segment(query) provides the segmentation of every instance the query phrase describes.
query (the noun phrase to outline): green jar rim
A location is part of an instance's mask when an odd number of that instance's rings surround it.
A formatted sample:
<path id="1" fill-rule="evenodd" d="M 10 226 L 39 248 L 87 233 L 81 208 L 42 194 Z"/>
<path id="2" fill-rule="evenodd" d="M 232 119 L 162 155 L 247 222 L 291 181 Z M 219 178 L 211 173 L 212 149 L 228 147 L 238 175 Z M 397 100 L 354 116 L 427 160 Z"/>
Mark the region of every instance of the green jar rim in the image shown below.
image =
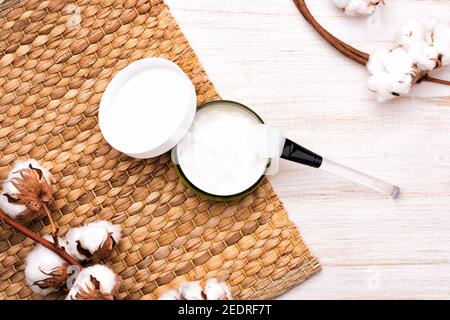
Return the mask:
<path id="1" fill-rule="evenodd" d="M 265 176 L 264 174 L 249 188 L 237 194 L 226 196 L 221 196 L 212 194 L 200 189 L 193 184 L 189 180 L 183 172 L 180 165 L 174 162 L 177 156 L 176 154 L 177 146 L 176 146 L 171 150 L 172 160 L 177 174 L 185 186 L 189 188 L 202 198 L 209 200 L 218 201 L 228 201 L 237 200 L 247 195 L 256 189 L 261 183 L 264 180 Z M 246 110 L 254 116 L 259 120 L 261 124 L 265 124 L 264 123 L 263 119 L 255 112 L 247 106 L 237 102 L 230 100 L 215 100 L 203 104 L 198 107 L 197 111 L 210 106 L 216 105 L 216 106 L 220 103 L 222 103 L 234 105 Z M 268 168 L 270 165 L 270 159 L 267 166 Z"/>

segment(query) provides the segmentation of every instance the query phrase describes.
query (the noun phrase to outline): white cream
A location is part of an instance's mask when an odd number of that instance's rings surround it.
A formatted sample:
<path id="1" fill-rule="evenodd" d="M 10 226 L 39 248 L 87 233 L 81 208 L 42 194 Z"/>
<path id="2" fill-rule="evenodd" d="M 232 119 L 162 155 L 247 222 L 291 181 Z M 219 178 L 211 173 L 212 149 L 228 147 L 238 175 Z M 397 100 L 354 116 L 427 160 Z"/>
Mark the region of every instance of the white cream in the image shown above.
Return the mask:
<path id="1" fill-rule="evenodd" d="M 248 111 L 238 106 L 225 102 L 219 105 L 207 106 L 197 111 L 193 125 L 188 134 L 177 146 L 176 150 L 178 163 L 187 179 L 196 187 L 208 193 L 219 196 L 228 196 L 240 193 L 253 186 L 265 172 L 268 163 L 268 159 L 259 155 L 255 141 L 255 130 L 260 124 L 259 119 Z"/>

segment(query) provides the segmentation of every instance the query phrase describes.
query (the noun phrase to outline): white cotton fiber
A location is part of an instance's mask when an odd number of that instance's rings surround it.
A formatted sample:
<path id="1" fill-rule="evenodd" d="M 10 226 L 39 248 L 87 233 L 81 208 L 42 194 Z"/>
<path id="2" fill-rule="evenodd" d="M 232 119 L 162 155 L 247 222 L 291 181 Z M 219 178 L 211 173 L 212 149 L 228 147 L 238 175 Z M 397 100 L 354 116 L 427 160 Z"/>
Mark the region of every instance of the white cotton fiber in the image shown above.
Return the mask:
<path id="1" fill-rule="evenodd" d="M 450 29 L 448 25 L 431 19 L 425 22 L 415 19 L 411 19 L 401 27 L 396 45 L 392 50 L 382 49 L 378 50 L 371 55 L 367 66 L 370 76 L 368 82 L 369 89 L 377 95 L 377 99 L 381 102 L 399 96 L 407 95 L 411 90 L 413 85 L 420 81 L 426 73 L 435 69 L 447 66 L 450 61 Z"/>
<path id="2" fill-rule="evenodd" d="M 355 16 L 370 15 L 374 13 L 378 5 L 384 4 L 384 0 L 333 0 L 336 6 L 342 10 L 346 15 L 351 16 Z"/>
<path id="3" fill-rule="evenodd" d="M 85 268 L 80 272 L 73 286 L 70 290 L 65 300 L 76 300 L 77 293 L 81 290 L 85 290 L 92 287 L 91 276 L 95 278 L 100 284 L 100 291 L 105 294 L 110 294 L 114 295 L 118 288 L 120 283 L 120 279 L 111 269 L 104 265 L 97 264 L 93 266 Z"/>
<path id="4" fill-rule="evenodd" d="M 415 74 L 414 64 L 412 59 L 403 48 L 398 48 L 393 50 L 381 49 L 372 54 L 367 65 L 367 67 L 371 75 L 369 78 L 368 83 L 369 90 L 376 93 L 378 100 L 382 102 L 396 97 L 408 94 L 411 88 Z"/>
<path id="5" fill-rule="evenodd" d="M 39 244 L 27 255 L 25 262 L 25 277 L 28 284 L 32 290 L 34 292 L 44 296 L 52 292 L 58 291 L 58 288 L 48 288 L 42 289 L 35 283 L 37 282 L 49 278 L 48 274 L 58 268 L 62 268 L 67 264 L 64 260 L 54 253 L 41 245 Z M 65 246 L 65 242 L 64 239 L 59 239 L 60 246 Z M 51 236 L 43 237 L 53 243 Z"/>
<path id="6" fill-rule="evenodd" d="M 120 225 L 115 225 L 105 220 L 101 220 L 76 228 L 70 229 L 66 235 L 66 239 L 68 243 L 67 251 L 73 256 L 82 261 L 89 259 L 78 250 L 78 244 L 79 244 L 93 255 L 102 245 L 108 238 L 110 234 L 117 244 L 121 238 L 121 229 Z"/>
<path id="7" fill-rule="evenodd" d="M 233 299 L 230 288 L 229 287 L 225 282 L 212 278 L 212 279 L 207 280 L 205 285 L 204 286 L 204 293 L 206 297 L 207 300 L 231 300 Z"/>
<path id="8" fill-rule="evenodd" d="M 417 19 L 411 19 L 401 27 L 398 39 L 398 45 L 403 47 L 412 58 L 415 64 L 423 71 L 430 71 L 437 68 L 448 65 L 450 57 L 450 30 L 449 25 L 433 20 L 424 22 Z"/>
<path id="9" fill-rule="evenodd" d="M 228 285 L 224 281 L 219 281 L 215 278 L 211 278 L 206 281 L 191 281 L 185 282 L 180 285 L 178 289 L 168 291 L 159 298 L 159 300 L 232 300 L 233 298 L 231 291 Z"/>

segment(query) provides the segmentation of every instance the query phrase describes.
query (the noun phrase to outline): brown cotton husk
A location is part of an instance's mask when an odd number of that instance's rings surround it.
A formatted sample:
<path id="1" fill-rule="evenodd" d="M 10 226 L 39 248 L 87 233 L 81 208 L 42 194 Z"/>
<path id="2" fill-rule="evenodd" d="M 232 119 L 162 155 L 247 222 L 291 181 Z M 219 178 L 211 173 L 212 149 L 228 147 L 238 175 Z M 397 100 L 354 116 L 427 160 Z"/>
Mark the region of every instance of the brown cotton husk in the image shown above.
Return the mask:
<path id="1" fill-rule="evenodd" d="M 48 277 L 42 280 L 37 281 L 33 284 L 38 286 L 42 289 L 46 289 L 51 288 L 60 289 L 65 287 L 66 285 L 66 281 L 69 275 L 67 271 L 68 267 L 68 264 L 63 264 L 62 266 L 54 269 L 51 272 L 47 273 L 42 270 L 43 269 L 39 270 Z"/>
<path id="2" fill-rule="evenodd" d="M 51 200 L 51 187 L 45 178 L 44 178 L 41 169 L 35 168 L 30 164 L 29 168 L 20 170 L 20 178 L 13 178 L 12 182 L 18 191 L 14 198 L 8 195 L 9 201 L 17 202 L 26 206 L 29 211 L 36 212 L 44 212 L 43 207 L 48 205 Z"/>
<path id="3" fill-rule="evenodd" d="M 57 228 L 54 223 L 48 208 L 52 200 L 52 189 L 50 183 L 45 177 L 41 169 L 35 167 L 30 163 L 27 168 L 18 170 L 19 176 L 11 179 L 11 182 L 18 191 L 13 195 L 6 193 L 3 194 L 7 199 L 9 203 L 25 206 L 26 210 L 20 214 L 19 219 L 22 222 L 28 222 L 42 215 L 47 215 L 52 226 L 53 235 L 56 235 Z"/>
<path id="4" fill-rule="evenodd" d="M 87 262 L 92 263 L 96 263 L 103 262 L 111 257 L 112 253 L 113 254 L 116 243 L 111 233 L 109 233 L 107 238 L 96 251 L 92 253 L 87 249 L 83 247 L 79 240 L 77 243 L 77 248 L 78 252 L 87 258 Z"/>
<path id="5" fill-rule="evenodd" d="M 90 286 L 86 286 L 86 288 L 81 288 L 76 295 L 75 301 L 76 300 L 114 300 L 114 295 L 109 293 L 105 293 L 101 292 L 100 287 L 100 283 L 95 277 L 91 275 L 90 278 Z"/>

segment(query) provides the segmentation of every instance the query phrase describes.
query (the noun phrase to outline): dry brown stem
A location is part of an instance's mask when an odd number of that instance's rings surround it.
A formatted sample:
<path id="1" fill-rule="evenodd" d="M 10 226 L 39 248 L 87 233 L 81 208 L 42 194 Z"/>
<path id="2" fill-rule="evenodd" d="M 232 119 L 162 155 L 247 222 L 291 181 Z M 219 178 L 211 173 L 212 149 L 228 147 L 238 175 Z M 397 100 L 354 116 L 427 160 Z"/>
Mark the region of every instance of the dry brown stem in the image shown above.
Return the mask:
<path id="1" fill-rule="evenodd" d="M 81 270 L 83 267 L 77 260 L 67 253 L 64 249 L 60 248 L 55 244 L 47 240 L 35 232 L 29 229 L 25 226 L 16 220 L 8 216 L 4 211 L 0 209 L 0 221 L 4 221 L 5 223 L 9 225 L 16 230 L 22 233 L 33 240 L 56 254 L 63 259 L 70 265 L 76 266 Z"/>

